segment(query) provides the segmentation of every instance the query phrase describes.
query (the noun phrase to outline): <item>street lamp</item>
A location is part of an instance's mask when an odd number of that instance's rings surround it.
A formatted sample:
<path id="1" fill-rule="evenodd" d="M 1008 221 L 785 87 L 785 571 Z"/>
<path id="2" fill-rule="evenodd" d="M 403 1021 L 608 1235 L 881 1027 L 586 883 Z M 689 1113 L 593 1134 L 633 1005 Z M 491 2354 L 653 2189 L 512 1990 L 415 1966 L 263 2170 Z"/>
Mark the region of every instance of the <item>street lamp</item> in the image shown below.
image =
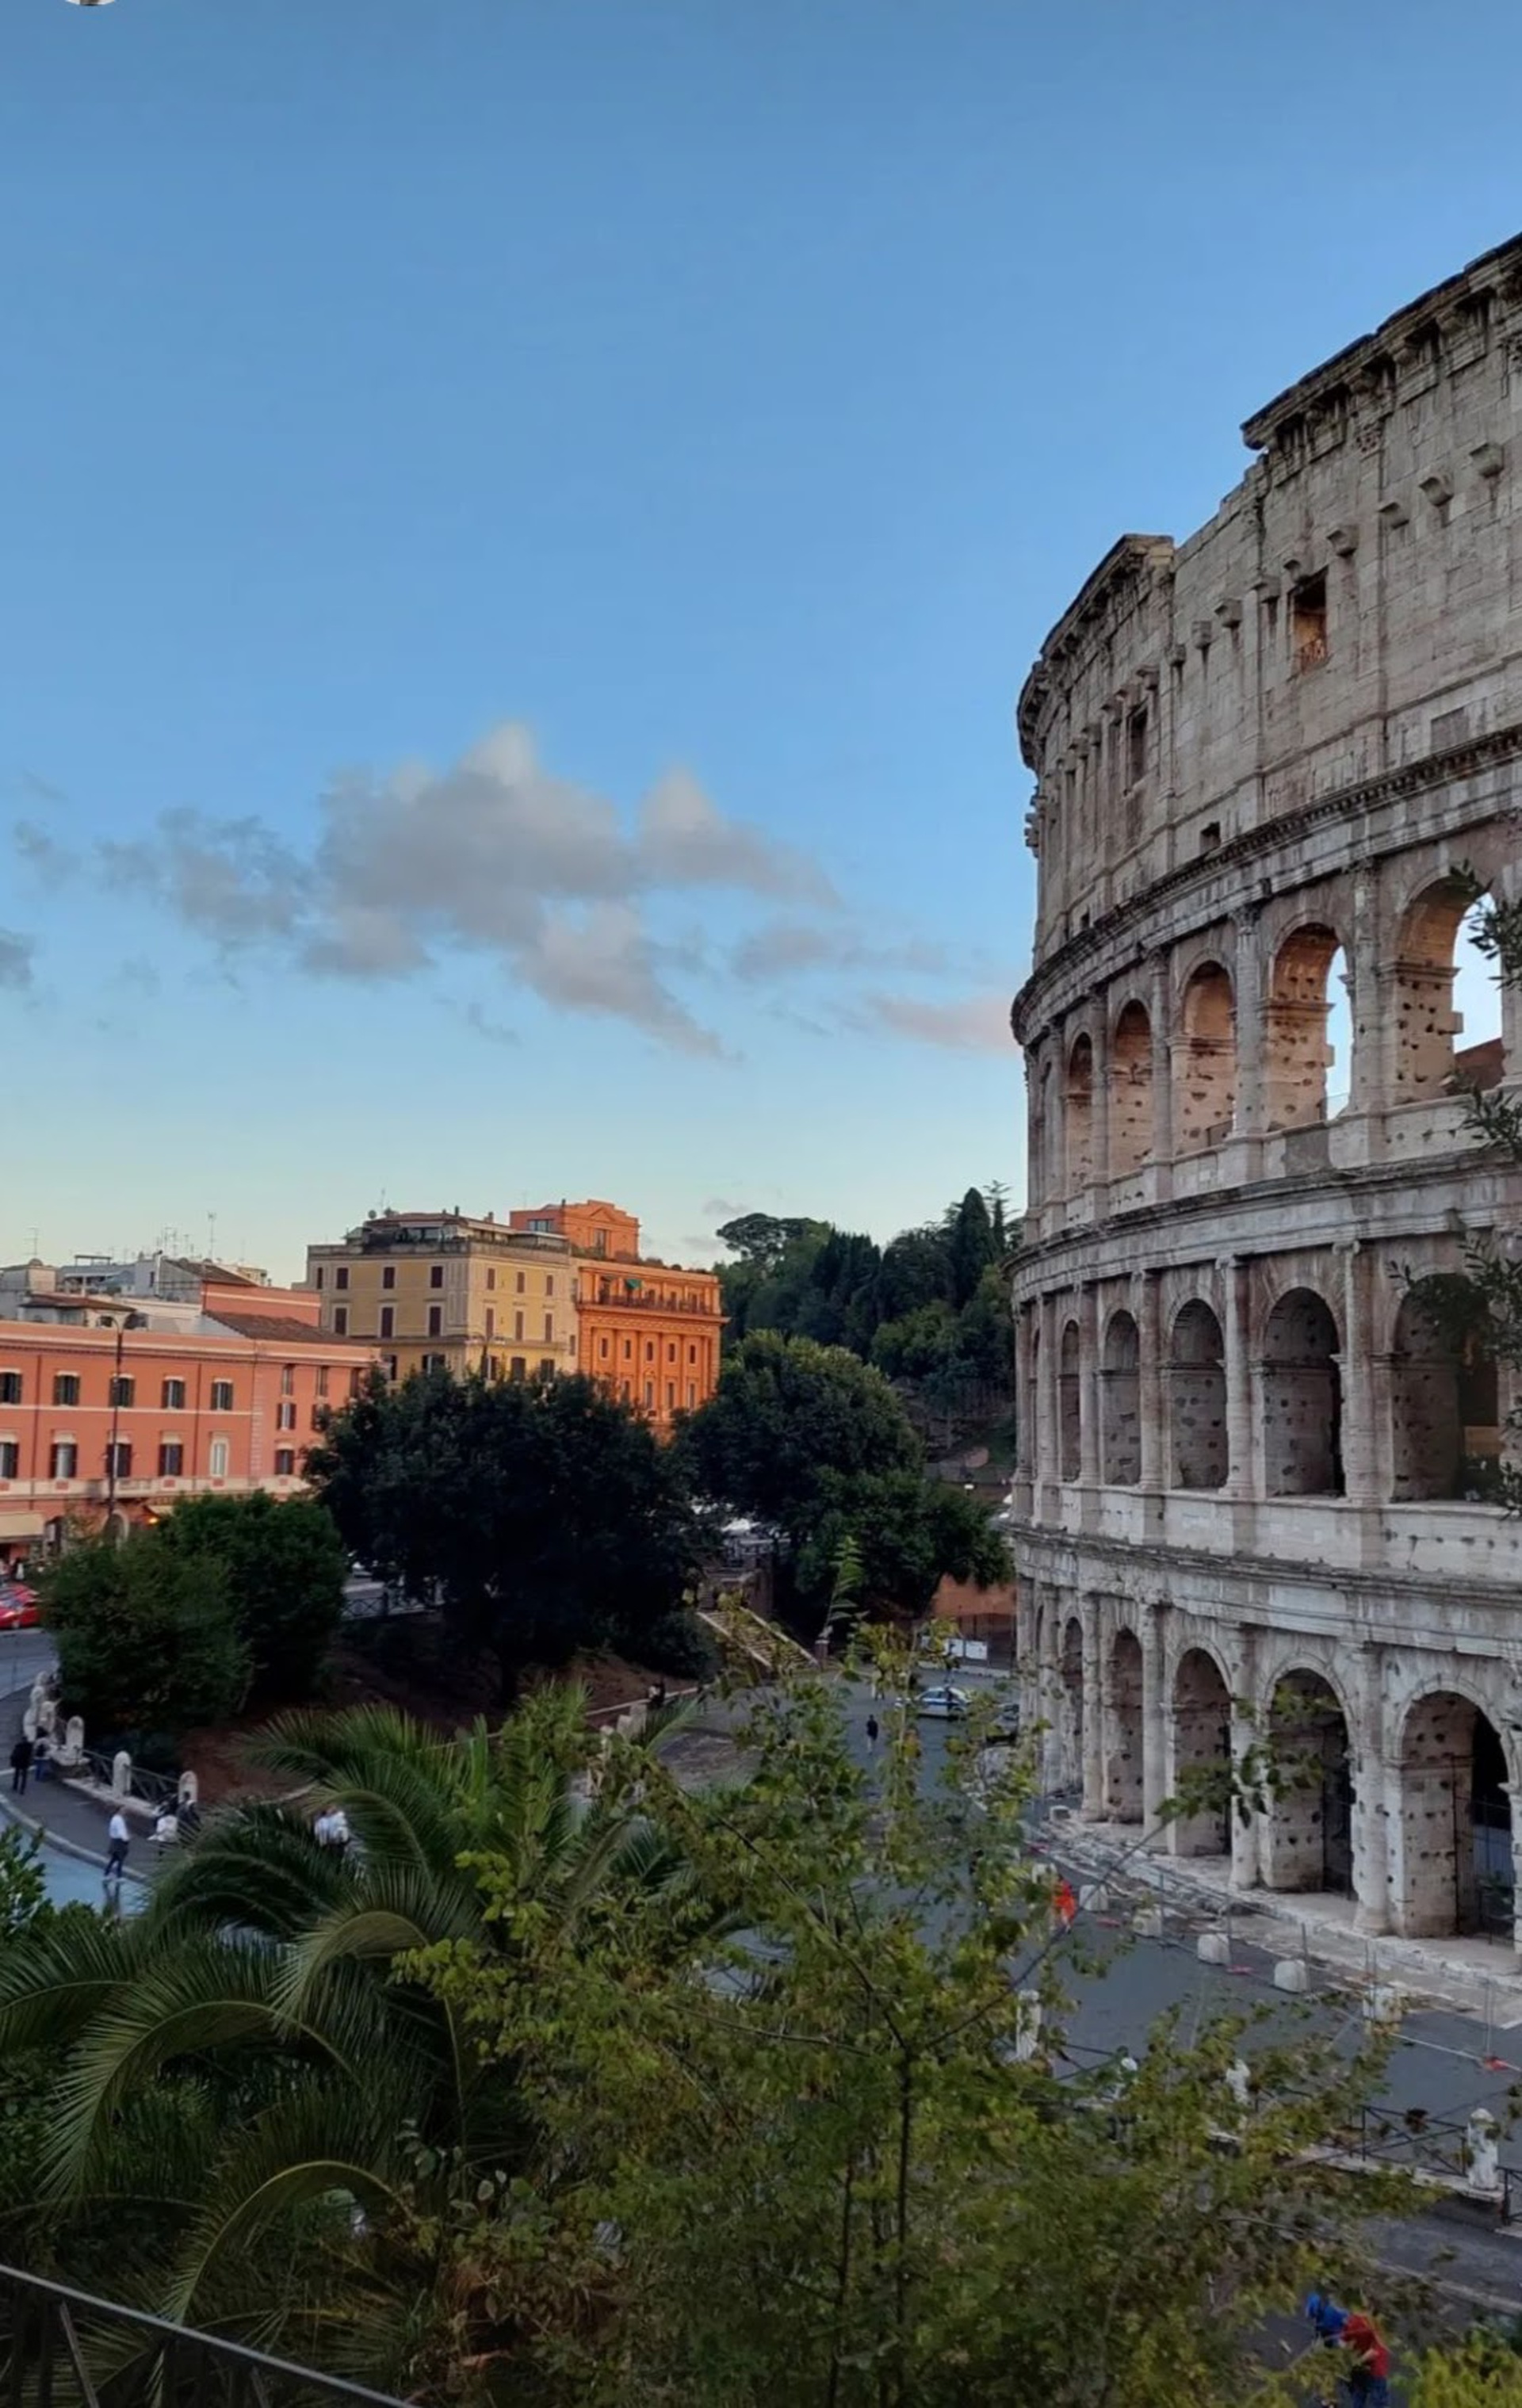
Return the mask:
<path id="1" fill-rule="evenodd" d="M 111 1417 L 107 1463 L 107 1531 L 110 1533 L 115 1517 L 119 1427 L 125 1322 L 120 1319 L 116 1325 L 114 1366 L 111 1386 Z"/>

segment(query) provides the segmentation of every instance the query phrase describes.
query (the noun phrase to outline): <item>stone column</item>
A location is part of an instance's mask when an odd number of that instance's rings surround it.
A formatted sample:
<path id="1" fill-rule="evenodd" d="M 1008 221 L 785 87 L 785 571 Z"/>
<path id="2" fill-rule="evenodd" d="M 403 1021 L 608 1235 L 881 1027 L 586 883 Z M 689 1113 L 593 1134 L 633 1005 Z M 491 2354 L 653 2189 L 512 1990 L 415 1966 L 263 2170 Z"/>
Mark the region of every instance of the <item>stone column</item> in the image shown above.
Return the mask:
<path id="1" fill-rule="evenodd" d="M 1037 1408 L 1038 1449 L 1038 1475 L 1041 1493 L 1037 1507 L 1038 1519 L 1053 1517 L 1059 1469 L 1056 1297 L 1046 1295 L 1039 1303 L 1041 1339 Z"/>
<path id="2" fill-rule="evenodd" d="M 1237 1099 L 1234 1134 L 1253 1140 L 1261 1140 L 1267 1122 L 1264 1046 L 1265 1030 L 1257 905 L 1252 904 L 1240 910 L 1235 919 L 1234 990 L 1237 1061 Z"/>
<path id="3" fill-rule="evenodd" d="M 1240 1633 L 1240 1653 L 1233 1668 L 1229 1739 L 1234 1791 L 1244 1760 L 1263 1737 L 1252 1708 L 1257 1693 L 1257 1633 L 1244 1625 Z M 1230 1808 L 1229 1842 L 1231 1887 L 1235 1892 L 1256 1888 L 1260 1879 L 1260 1823 L 1257 1814 L 1245 1813 L 1245 1799 L 1234 1794 Z"/>
<path id="4" fill-rule="evenodd" d="M 1042 1041 L 1035 1039 L 1025 1051 L 1027 1134 L 1027 1187 L 1029 1210 L 1040 1226 L 1039 1215 L 1045 1203 L 1049 1173 L 1045 1156 L 1045 1133 L 1041 1118 L 1043 1095 L 1041 1073 L 1044 1049 Z"/>
<path id="5" fill-rule="evenodd" d="M 1352 1502 L 1375 1503 L 1379 1498 L 1374 1436 L 1372 1309 L 1370 1288 L 1371 1259 L 1368 1249 L 1355 1240 L 1336 1246 L 1343 1271 L 1342 1316 L 1343 1334 L 1341 1366 L 1342 1418 L 1341 1437 L 1345 1497 Z"/>
<path id="6" fill-rule="evenodd" d="M 1165 1374 L 1162 1354 L 1160 1274 L 1155 1270 L 1142 1270 L 1137 1316 L 1139 1331 L 1139 1406 L 1141 1472 L 1140 1485 L 1144 1489 L 1161 1490 L 1168 1485 Z"/>
<path id="7" fill-rule="evenodd" d="M 1041 1786 L 1048 1793 L 1063 1785 L 1062 1742 L 1063 1703 L 1060 1661 L 1062 1612 L 1060 1592 L 1055 1584 L 1043 1582 L 1040 1653 L 1040 1719 L 1044 1725 L 1041 1749 Z"/>
<path id="8" fill-rule="evenodd" d="M 1400 1813 L 1400 1787 L 1399 1770 L 1386 1762 L 1386 1732 L 1383 1687 L 1385 1654 L 1377 1644 L 1362 1649 L 1358 1666 L 1361 1678 L 1356 1687 L 1350 1684 L 1349 1704 L 1355 1727 L 1349 1731 L 1349 1744 L 1354 1754 L 1353 1874 L 1356 1902 L 1355 1929 L 1361 1934 L 1376 1937 L 1392 1929 L 1391 1869 L 1391 1816 Z"/>
<path id="9" fill-rule="evenodd" d="M 1252 1457 L 1252 1397 L 1248 1307 L 1248 1267 L 1241 1257 L 1228 1256 L 1218 1262 L 1225 1308 L 1224 1327 L 1228 1472 L 1227 1494 L 1246 1498 L 1254 1494 Z"/>
<path id="10" fill-rule="evenodd" d="M 1172 1018 L 1170 959 L 1166 951 L 1158 950 L 1151 957 L 1150 1010 L 1152 1025 L 1152 1078 L 1153 1156 L 1156 1182 L 1155 1192 L 1159 1201 L 1170 1197 L 1173 1150 L 1173 1102 L 1171 1074 Z"/>
<path id="11" fill-rule="evenodd" d="M 1095 991 L 1091 1025 L 1092 1033 L 1094 1086 L 1091 1106 L 1091 1152 L 1093 1185 L 1098 1191 L 1097 1210 L 1100 1218 L 1108 1212 L 1109 1161 L 1110 1062 L 1109 1000 L 1107 992 L 1102 986 Z"/>
<path id="12" fill-rule="evenodd" d="M 1145 1608 L 1142 1618 L 1142 1691 L 1143 1822 L 1150 1828 L 1156 1825 L 1167 1794 L 1167 1731 L 1163 1618 L 1168 1609 L 1160 1603 Z"/>
<path id="13" fill-rule="evenodd" d="M 1098 1487 L 1100 1476 L 1099 1443 L 1099 1413 L 1101 1398 L 1098 1354 L 1098 1292 L 1096 1283 L 1088 1282 L 1082 1287 L 1079 1312 L 1080 1345 L 1080 1483 L 1086 1490 Z"/>
<path id="14" fill-rule="evenodd" d="M 1102 1816 L 1105 1753 L 1105 1715 L 1101 1627 L 1101 1601 L 1098 1595 L 1087 1594 L 1082 1599 L 1083 1649 L 1083 1818 L 1095 1821 Z"/>

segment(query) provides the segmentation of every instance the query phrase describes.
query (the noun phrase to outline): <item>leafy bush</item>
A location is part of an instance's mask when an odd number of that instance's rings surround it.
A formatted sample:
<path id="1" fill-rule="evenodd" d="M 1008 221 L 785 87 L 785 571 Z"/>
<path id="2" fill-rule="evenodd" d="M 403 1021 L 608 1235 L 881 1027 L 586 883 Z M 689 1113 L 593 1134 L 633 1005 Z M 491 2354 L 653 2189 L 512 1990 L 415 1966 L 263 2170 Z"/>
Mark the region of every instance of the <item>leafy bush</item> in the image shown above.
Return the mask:
<path id="1" fill-rule="evenodd" d="M 198 1725 L 223 1721 L 238 1710 L 247 1692 L 251 1659 L 237 1627 L 225 1574 L 218 1562 L 207 1555 L 180 1553 L 165 1545 L 160 1529 L 134 1532 L 122 1545 L 104 1539 L 79 1545 L 49 1570 L 42 1587 L 43 1618 L 57 1643 L 64 1711 L 83 1715 L 88 1743 L 99 1735 L 131 1729 L 161 1731 L 177 1737 Z"/>
<path id="2" fill-rule="evenodd" d="M 182 1502 L 160 1530 L 165 1546 L 179 1556 L 208 1559 L 221 1569 L 239 1637 L 248 1651 L 251 1667 L 251 1704 L 304 1703 L 311 1698 L 342 1616 L 347 1557 L 342 1540 L 326 1508 L 308 1498 L 282 1501 L 258 1491 L 248 1497 L 204 1496 Z"/>

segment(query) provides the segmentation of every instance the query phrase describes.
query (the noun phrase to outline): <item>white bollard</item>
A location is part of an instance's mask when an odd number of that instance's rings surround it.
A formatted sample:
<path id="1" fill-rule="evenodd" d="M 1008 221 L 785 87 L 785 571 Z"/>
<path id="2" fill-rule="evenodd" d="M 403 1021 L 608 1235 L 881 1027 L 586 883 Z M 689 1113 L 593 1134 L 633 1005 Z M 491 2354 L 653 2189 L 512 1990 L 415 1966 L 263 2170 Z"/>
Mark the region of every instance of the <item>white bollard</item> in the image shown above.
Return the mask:
<path id="1" fill-rule="evenodd" d="M 1466 2156 L 1468 2186 L 1472 2193 L 1493 2196 L 1501 2188 L 1495 2119 L 1486 2108 L 1480 2106 L 1472 2113 L 1466 2128 Z"/>
<path id="2" fill-rule="evenodd" d="M 1399 2023 L 1403 2015 L 1405 2004 L 1405 1993 L 1399 1985 L 1391 1984 L 1374 1984 L 1364 1995 L 1362 2009 L 1364 2020 L 1376 2026 Z"/>
<path id="3" fill-rule="evenodd" d="M 1272 1977 L 1274 1986 L 1283 1991 L 1298 1994 L 1304 1994 L 1310 1987 L 1308 1969 L 1302 1958 L 1275 1961 Z"/>
<path id="4" fill-rule="evenodd" d="M 1136 1909 L 1132 1918 L 1132 1928 L 1136 1937 L 1159 1941 L 1164 1937 L 1165 1926 L 1164 1911 L 1160 1907 L 1148 1906 Z"/>
<path id="5" fill-rule="evenodd" d="M 128 1751 L 119 1750 L 112 1760 L 111 1784 L 112 1793 L 116 1798 L 126 1799 L 131 1793 L 132 1760 Z"/>
<path id="6" fill-rule="evenodd" d="M 1197 1943 L 1197 1955 L 1200 1961 L 1211 1965 L 1225 1966 L 1230 1962 L 1230 1945 L 1228 1934 L 1221 1931 L 1208 1931 L 1200 1935 Z"/>

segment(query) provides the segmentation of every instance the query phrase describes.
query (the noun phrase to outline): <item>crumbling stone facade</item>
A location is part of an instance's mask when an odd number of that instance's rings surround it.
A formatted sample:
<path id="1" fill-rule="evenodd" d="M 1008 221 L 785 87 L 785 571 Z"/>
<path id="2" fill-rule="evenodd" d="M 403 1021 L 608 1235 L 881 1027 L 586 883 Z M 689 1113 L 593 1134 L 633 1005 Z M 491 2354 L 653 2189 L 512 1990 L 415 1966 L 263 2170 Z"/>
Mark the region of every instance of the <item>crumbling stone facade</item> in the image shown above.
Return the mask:
<path id="1" fill-rule="evenodd" d="M 1152 1814 L 1183 1774 L 1271 1727 L 1312 1777 L 1247 1824 L 1204 1815 L 1170 1827 L 1165 1843 L 1188 1856 L 1228 1852 L 1238 1885 L 1351 1891 L 1366 1931 L 1511 1930 L 1513 1786 L 1522 1775 L 1522 1526 L 1473 1499 L 1474 1462 L 1504 1445 L 1511 1379 L 1460 1357 L 1409 1293 L 1410 1277 L 1455 1266 L 1458 1227 L 1522 1227 L 1522 1177 L 1469 1137 L 1455 1070 L 1491 1083 L 1522 1068 L 1518 998 L 1504 996 L 1502 1039 L 1466 1055 L 1452 984 L 1469 870 L 1510 898 L 1522 877 L 1515 799 L 1522 782 L 1522 238 L 1463 271 L 1270 403 L 1243 429 L 1256 461 L 1213 519 L 1186 541 L 1131 535 L 1114 545 L 1051 633 L 1019 702 L 1021 749 L 1037 782 L 1027 830 L 1040 865 L 1034 968 L 1012 1010 L 1028 1082 L 1030 1202 L 1013 1282 L 1023 1453 L 1015 1487 L 1022 1653 L 1054 1782 L 1081 1785 L 1085 1813 L 1128 1820 Z M 1351 1005 L 1351 1093 L 1328 1100 L 1329 982 L 1344 975 Z"/>

